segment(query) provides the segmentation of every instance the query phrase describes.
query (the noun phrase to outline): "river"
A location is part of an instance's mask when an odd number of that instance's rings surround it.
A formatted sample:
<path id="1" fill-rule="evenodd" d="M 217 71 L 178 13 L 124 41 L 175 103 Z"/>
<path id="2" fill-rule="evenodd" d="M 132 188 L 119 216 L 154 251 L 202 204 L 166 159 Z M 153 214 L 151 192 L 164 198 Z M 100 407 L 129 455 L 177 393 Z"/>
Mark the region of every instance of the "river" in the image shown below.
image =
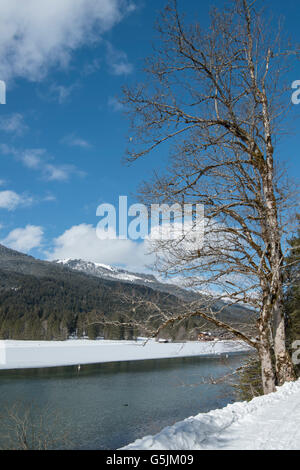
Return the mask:
<path id="1" fill-rule="evenodd" d="M 231 386 L 222 382 L 216 385 L 212 384 L 210 379 L 220 377 L 238 367 L 246 356 L 245 354 L 234 354 L 225 360 L 221 358 L 206 358 L 200 357 L 123 362 L 81 366 L 80 372 L 76 367 L 63 367 L 40 369 L 0 371 L 0 447 L 8 448 L 7 442 L 3 437 L 7 432 L 7 411 L 15 406 L 19 414 L 30 408 L 34 420 L 42 415 L 49 426 L 56 436 L 65 436 L 60 438 L 59 444 L 55 444 L 55 448 L 92 449 L 116 449 L 148 434 L 155 434 L 166 426 L 198 413 L 225 406 L 235 400 L 234 391 Z"/>

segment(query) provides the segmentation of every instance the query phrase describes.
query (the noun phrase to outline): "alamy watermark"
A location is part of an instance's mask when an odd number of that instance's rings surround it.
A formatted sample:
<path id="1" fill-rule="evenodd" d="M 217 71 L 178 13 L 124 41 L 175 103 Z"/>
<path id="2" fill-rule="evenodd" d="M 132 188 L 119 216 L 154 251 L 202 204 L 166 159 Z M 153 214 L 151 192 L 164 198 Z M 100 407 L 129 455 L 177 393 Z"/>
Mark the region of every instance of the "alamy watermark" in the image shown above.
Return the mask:
<path id="1" fill-rule="evenodd" d="M 292 89 L 296 89 L 295 90 L 292 94 L 291 100 L 293 104 L 298 105 L 300 102 L 300 80 L 294 80 L 292 84 Z"/>
<path id="2" fill-rule="evenodd" d="M 0 104 L 6 104 L 6 83 L 4 81 L 0 80 Z"/>
<path id="3" fill-rule="evenodd" d="M 127 196 L 119 196 L 118 206 L 117 210 L 114 205 L 105 203 L 98 206 L 96 212 L 97 217 L 102 217 L 97 225 L 96 232 L 98 239 L 127 239 L 136 240 L 140 239 L 159 240 L 178 240 L 182 239 L 197 242 L 198 248 L 202 247 L 204 234 L 204 206 L 201 204 L 184 204 L 174 203 L 173 205 L 163 204 L 151 204 L 149 208 L 143 204 L 138 203 L 128 206 L 128 200 Z"/>

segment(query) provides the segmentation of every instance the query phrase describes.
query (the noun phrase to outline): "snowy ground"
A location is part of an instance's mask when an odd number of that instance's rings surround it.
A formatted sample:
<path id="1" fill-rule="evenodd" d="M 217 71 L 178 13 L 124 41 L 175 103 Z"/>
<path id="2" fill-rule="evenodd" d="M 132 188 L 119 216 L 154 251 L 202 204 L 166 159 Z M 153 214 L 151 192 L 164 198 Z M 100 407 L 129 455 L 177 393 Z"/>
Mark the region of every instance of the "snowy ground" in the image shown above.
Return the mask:
<path id="1" fill-rule="evenodd" d="M 172 343 L 159 343 L 153 340 L 146 341 L 119 341 L 97 340 L 39 341 L 22 341 L 2 340 L 0 343 L 0 369 L 34 368 L 110 362 L 140 360 L 197 356 L 211 356 L 249 351 L 249 347 L 244 343 L 240 341 L 227 341 Z"/>
<path id="2" fill-rule="evenodd" d="M 165 450 L 229 450 L 233 449 L 270 450 L 300 450 L 300 379 L 296 382 L 288 383 L 278 388 L 277 392 L 264 396 L 255 398 L 250 402 L 238 402 L 221 409 L 200 414 L 177 423 L 173 426 L 167 427 L 155 436 L 148 436 L 136 441 L 124 448 L 129 450 L 136 449 Z"/>

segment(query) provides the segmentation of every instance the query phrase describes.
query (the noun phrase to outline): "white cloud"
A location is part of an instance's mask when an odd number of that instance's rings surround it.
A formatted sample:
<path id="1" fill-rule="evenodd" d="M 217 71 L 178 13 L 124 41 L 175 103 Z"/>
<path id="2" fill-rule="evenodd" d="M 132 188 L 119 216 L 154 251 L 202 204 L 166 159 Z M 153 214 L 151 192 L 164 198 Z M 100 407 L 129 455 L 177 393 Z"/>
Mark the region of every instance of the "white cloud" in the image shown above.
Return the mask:
<path id="1" fill-rule="evenodd" d="M 67 101 L 74 90 L 78 87 L 78 83 L 74 83 L 68 86 L 67 86 L 55 84 L 52 84 L 49 89 L 47 95 L 46 93 L 45 98 L 52 100 L 52 99 L 58 101 L 59 105 Z"/>
<path id="2" fill-rule="evenodd" d="M 42 166 L 42 161 L 41 157 L 45 154 L 45 150 L 43 149 L 29 149 L 24 151 L 20 157 L 23 163 L 27 168 L 34 169 L 38 169 Z"/>
<path id="3" fill-rule="evenodd" d="M 114 75 L 127 75 L 133 72 L 133 66 L 128 60 L 127 54 L 123 51 L 119 50 L 115 48 L 107 41 L 107 51 L 106 58 L 110 71 Z"/>
<path id="4" fill-rule="evenodd" d="M 81 177 L 86 174 L 82 171 L 77 169 L 74 165 L 58 164 L 49 163 L 49 159 L 51 161 L 52 157 L 47 154 L 46 149 L 40 148 L 21 150 L 8 146 L 5 144 L 0 144 L 0 151 L 6 155 L 11 155 L 23 163 L 23 165 L 32 170 L 39 171 L 44 179 L 50 181 L 67 181 L 73 174 Z"/>
<path id="5" fill-rule="evenodd" d="M 49 260 L 70 258 L 81 259 L 89 261 L 115 265 L 122 265 L 131 270 L 142 270 L 153 261 L 152 257 L 146 254 L 147 250 L 145 242 L 140 243 L 129 240 L 101 240 L 96 237 L 96 228 L 90 224 L 81 224 L 72 227 L 64 232 L 64 233 L 54 240 L 54 246 L 52 250 L 46 253 Z"/>
<path id="6" fill-rule="evenodd" d="M 28 225 L 24 228 L 17 228 L 11 231 L 5 239 L 0 242 L 8 247 L 19 251 L 26 252 L 30 251 L 31 249 L 40 247 L 42 242 L 43 236 L 43 231 L 42 227 L 32 225 Z"/>
<path id="7" fill-rule="evenodd" d="M 103 33 L 111 29 L 114 25 L 122 20 L 123 16 L 134 9 L 132 2 L 128 0 L 30 0 L 23 1 L 17 0 L 1 0 L 0 5 L 0 73 L 1 79 L 6 80 L 16 77 L 21 77 L 31 80 L 39 80 L 45 76 L 49 68 L 55 65 L 66 67 L 71 59 L 72 51 L 84 44 L 100 40 Z"/>
<path id="8" fill-rule="evenodd" d="M 56 196 L 50 193 L 48 193 L 42 200 L 46 202 L 52 202 L 56 201 Z"/>
<path id="9" fill-rule="evenodd" d="M 22 153 L 19 157 L 25 166 L 31 169 L 35 170 L 39 170 L 44 178 L 49 181 L 65 181 L 69 179 L 72 174 L 77 174 L 82 176 L 84 172 L 80 172 L 74 165 L 58 165 L 47 162 L 48 157 L 45 149 L 28 149 Z"/>
<path id="10" fill-rule="evenodd" d="M 114 97 L 109 97 L 108 99 L 108 103 L 109 109 L 110 107 L 112 111 L 117 112 L 121 111 L 124 109 L 124 105 L 116 98 Z"/>
<path id="11" fill-rule="evenodd" d="M 73 173 L 79 176 L 84 176 L 85 174 L 84 172 L 79 170 L 73 165 L 60 165 L 46 164 L 42 169 L 44 178 L 49 181 L 67 181 Z"/>
<path id="12" fill-rule="evenodd" d="M 83 68 L 82 73 L 84 76 L 88 76 L 99 70 L 101 65 L 101 61 L 97 58 L 95 59 L 93 59 L 92 62 L 88 63 L 85 64 Z"/>
<path id="13" fill-rule="evenodd" d="M 71 147 L 90 148 L 91 146 L 91 144 L 87 141 L 79 137 L 78 138 L 75 134 L 71 134 L 66 136 L 61 140 L 61 143 L 65 144 Z"/>
<path id="14" fill-rule="evenodd" d="M 27 128 L 27 127 L 24 122 L 24 119 L 22 115 L 18 113 L 14 113 L 14 114 L 2 116 L 0 118 L 0 131 L 3 131 L 9 133 L 13 133 L 19 135 L 23 133 Z"/>
<path id="15" fill-rule="evenodd" d="M 10 211 L 15 210 L 17 207 L 22 206 L 30 205 L 32 202 L 32 198 L 29 197 L 25 195 L 20 195 L 15 192 L 10 190 L 5 190 L 7 191 L 0 191 L 0 209 L 6 209 Z"/>

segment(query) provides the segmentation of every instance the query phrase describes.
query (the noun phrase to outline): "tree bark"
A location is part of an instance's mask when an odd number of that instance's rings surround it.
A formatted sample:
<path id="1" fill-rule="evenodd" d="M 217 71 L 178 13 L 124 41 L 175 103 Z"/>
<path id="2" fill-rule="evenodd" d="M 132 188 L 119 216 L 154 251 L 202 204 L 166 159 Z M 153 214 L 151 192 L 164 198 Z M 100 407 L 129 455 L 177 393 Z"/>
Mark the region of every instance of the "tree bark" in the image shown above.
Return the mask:
<path id="1" fill-rule="evenodd" d="M 258 350 L 261 364 L 261 373 L 263 390 L 264 394 L 272 393 L 276 391 L 276 387 L 274 370 L 272 362 L 271 346 L 270 341 L 270 329 L 266 326 L 264 321 L 260 319 L 258 323 L 260 342 Z"/>
<path id="2" fill-rule="evenodd" d="M 292 362 L 286 346 L 285 321 L 283 310 L 283 255 L 281 245 L 280 233 L 277 208 L 275 200 L 273 178 L 273 150 L 271 146 L 266 166 L 266 173 L 263 177 L 263 185 L 265 196 L 267 209 L 266 214 L 268 238 L 266 244 L 270 249 L 270 265 L 272 269 L 272 277 L 269 288 L 270 290 L 268 294 L 269 299 L 268 303 L 270 307 L 270 317 L 273 321 L 273 333 L 275 361 L 276 379 L 277 385 L 282 385 L 287 381 L 292 381 L 296 378 Z"/>
<path id="3" fill-rule="evenodd" d="M 273 309 L 274 327 L 274 344 L 275 362 L 277 382 L 278 385 L 283 385 L 287 381 L 292 381 L 296 379 L 294 368 L 291 358 L 287 350 L 286 345 L 285 322 L 283 313 L 282 296 L 277 299 Z"/>

